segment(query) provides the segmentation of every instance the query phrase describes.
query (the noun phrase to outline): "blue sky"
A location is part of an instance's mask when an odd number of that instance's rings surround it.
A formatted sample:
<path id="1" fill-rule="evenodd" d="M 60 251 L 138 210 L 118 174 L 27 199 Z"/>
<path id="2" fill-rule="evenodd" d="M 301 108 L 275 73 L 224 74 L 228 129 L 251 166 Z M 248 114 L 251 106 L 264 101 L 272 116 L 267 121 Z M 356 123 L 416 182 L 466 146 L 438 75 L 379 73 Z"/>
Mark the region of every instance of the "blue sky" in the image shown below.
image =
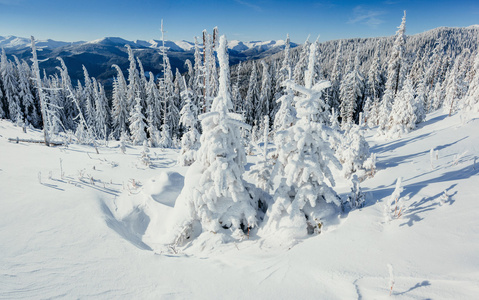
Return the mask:
<path id="1" fill-rule="evenodd" d="M 12 35 L 27 37 L 33 35 L 38 39 L 48 38 L 65 41 L 92 40 L 107 36 L 117 36 L 130 40 L 161 39 L 160 24 L 163 18 L 167 40 L 187 40 L 191 41 L 205 29 L 211 32 L 213 27 L 218 26 L 220 34 L 226 34 L 229 40 L 237 39 L 242 41 L 283 39 L 289 33 L 293 42 L 302 43 L 309 34 L 314 40 L 319 33 L 322 41 L 343 38 L 386 36 L 393 35 L 401 21 L 403 10 L 407 10 L 407 34 L 414 34 L 441 26 L 462 27 L 479 23 L 479 1 L 402 1 L 398 0 L 374 1 L 317 1 L 299 0 L 295 1 L 249 0 L 200 0 L 194 1 L 178 0 L 174 1 L 158 0 L 95 0 L 0 0 L 0 36 Z"/>

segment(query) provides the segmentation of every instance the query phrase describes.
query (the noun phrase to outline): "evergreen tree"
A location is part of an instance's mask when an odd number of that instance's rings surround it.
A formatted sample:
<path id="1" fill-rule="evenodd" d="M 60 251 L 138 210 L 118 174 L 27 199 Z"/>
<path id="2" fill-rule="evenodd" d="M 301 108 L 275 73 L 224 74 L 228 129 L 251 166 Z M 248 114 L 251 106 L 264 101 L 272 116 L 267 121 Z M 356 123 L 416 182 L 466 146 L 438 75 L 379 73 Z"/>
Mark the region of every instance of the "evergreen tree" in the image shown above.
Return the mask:
<path id="1" fill-rule="evenodd" d="M 13 63 L 7 60 L 4 48 L 2 51 L 2 58 L 0 67 L 1 75 L 3 83 L 4 92 L 7 105 L 7 117 L 14 122 L 20 125 L 23 124 L 23 118 L 20 105 L 20 101 L 18 87 L 18 80 Z"/>
<path id="2" fill-rule="evenodd" d="M 464 103 L 464 108 L 466 112 L 471 111 L 479 111 L 479 51 L 478 49 L 474 62 L 473 71 L 474 75 L 470 83 L 467 95 L 466 95 Z"/>
<path id="3" fill-rule="evenodd" d="M 302 50 L 299 59 L 294 68 L 293 74 L 293 78 L 296 84 L 303 85 L 304 85 L 304 77 L 305 71 L 307 67 L 309 55 L 310 48 L 309 35 L 302 47 Z"/>
<path id="4" fill-rule="evenodd" d="M 405 31 L 406 13 L 404 10 L 404 15 L 401 24 L 398 28 L 392 50 L 389 59 L 387 73 L 386 90 L 382 101 L 379 118 L 379 126 L 380 132 L 385 130 L 389 121 L 389 117 L 396 94 L 401 90 L 404 74 L 406 70 L 405 62 L 406 40 Z"/>
<path id="5" fill-rule="evenodd" d="M 278 154 L 277 165 L 279 169 L 277 174 L 281 177 L 281 182 L 274 196 L 275 203 L 269 208 L 265 218 L 265 232 L 279 228 L 290 234 L 292 238 L 300 238 L 313 233 L 319 233 L 322 222 L 321 217 L 329 203 L 333 203 L 340 207 L 341 202 L 331 186 L 334 186 L 334 179 L 328 165 L 330 161 L 340 169 L 339 163 L 333 154 L 325 138 L 328 134 L 329 129 L 323 124 L 317 120 L 317 116 L 322 114 L 327 106 L 322 97 L 323 90 L 331 85 L 328 81 L 320 81 L 311 88 L 299 86 L 288 80 L 285 84 L 302 95 L 296 98 L 296 107 L 298 111 L 299 120 L 293 126 L 276 134 L 275 139 Z"/>
<path id="6" fill-rule="evenodd" d="M 187 208 L 186 214 L 177 216 L 175 239 L 178 244 L 202 232 L 222 233 L 240 238 L 244 235 L 242 231 L 257 225 L 256 212 L 258 205 L 250 195 L 242 178 L 246 158 L 240 135 L 239 126 L 248 126 L 240 121 L 241 116 L 231 113 L 232 107 L 229 88 L 229 71 L 226 44 L 226 38 L 222 36 L 219 43 L 218 56 L 220 70 L 219 91 L 213 102 L 210 113 L 200 115 L 203 131 L 196 161 L 189 170 L 184 181 L 192 183 L 185 186 L 175 205 L 175 210 L 180 212 Z M 201 232 L 194 232 L 194 228 L 200 228 Z"/>
<path id="7" fill-rule="evenodd" d="M 31 124 L 34 126 L 39 126 L 40 122 L 40 118 L 38 115 L 35 98 L 32 89 L 32 84 L 31 79 L 33 76 L 30 68 L 25 61 L 21 62 L 15 57 L 18 73 L 18 85 L 19 97 L 24 109 L 24 117 L 23 117 L 27 124 Z"/>
<path id="8" fill-rule="evenodd" d="M 332 71 L 330 78 L 331 86 L 329 90 L 329 104 L 331 108 L 339 109 L 340 101 L 340 87 L 342 79 L 342 42 L 340 39 Z"/>
<path id="9" fill-rule="evenodd" d="M 384 83 L 383 73 L 382 73 L 380 57 L 380 42 L 378 39 L 376 52 L 375 57 L 372 62 L 368 72 L 367 86 L 366 91 L 367 97 L 371 97 L 370 98 L 372 102 L 368 116 L 367 121 L 370 127 L 378 126 L 379 102 L 381 98 L 381 88 Z"/>
<path id="10" fill-rule="evenodd" d="M 60 56 L 56 58 L 60 61 L 61 67 L 56 68 L 60 71 L 61 85 L 61 90 L 60 94 L 62 99 L 63 107 L 62 119 L 61 120 L 65 127 L 72 130 L 75 128 L 74 119 L 76 115 L 75 108 L 74 104 L 69 97 L 71 91 L 73 91 L 73 88 L 66 64 Z"/>
<path id="11" fill-rule="evenodd" d="M 426 114 L 428 110 L 427 105 L 428 105 L 427 94 L 427 88 L 425 84 L 424 77 L 424 73 L 423 76 L 418 83 L 416 96 L 414 102 L 414 109 L 416 117 L 416 123 L 420 123 L 426 120 Z"/>
<path id="12" fill-rule="evenodd" d="M 237 77 L 235 82 L 233 85 L 232 89 L 232 93 L 233 111 L 237 113 L 242 113 L 243 109 L 243 100 L 240 93 L 241 76 L 242 66 L 241 61 L 238 65 L 237 70 Z"/>
<path id="13" fill-rule="evenodd" d="M 145 133 L 146 125 L 144 120 L 145 118 L 142 112 L 141 100 L 138 94 L 135 100 L 136 104 L 135 105 L 134 110 L 131 111 L 129 120 L 130 122 L 129 128 L 131 133 L 131 141 L 136 145 L 143 145 L 143 142 L 147 140 L 146 131 Z"/>
<path id="14" fill-rule="evenodd" d="M 286 93 L 276 101 L 280 103 L 280 107 L 278 111 L 275 115 L 274 124 L 274 129 L 276 133 L 284 130 L 294 125 L 297 119 L 296 114 L 296 110 L 293 105 L 294 97 L 294 91 L 288 86 L 286 86 Z M 283 84 L 287 83 L 285 81 Z"/>
<path id="15" fill-rule="evenodd" d="M 392 138 L 400 137 L 402 134 L 407 133 L 411 130 L 415 128 L 416 121 L 416 117 L 414 103 L 415 102 L 414 95 L 415 95 L 411 79 L 408 77 L 405 82 L 403 89 L 398 94 L 395 99 L 394 104 L 392 108 L 390 117 L 389 119 L 387 135 Z"/>
<path id="16" fill-rule="evenodd" d="M 104 86 L 98 83 L 98 90 L 95 94 L 96 121 L 96 129 L 97 127 L 98 138 L 106 140 L 109 134 L 110 126 L 110 116 L 109 112 L 110 110 L 108 106 L 108 100 L 105 94 Z"/>
<path id="17" fill-rule="evenodd" d="M 186 128 L 186 131 L 183 135 L 181 141 L 181 148 L 180 155 L 178 159 L 179 164 L 184 166 L 188 166 L 192 164 L 195 160 L 196 153 L 199 147 L 199 143 L 200 135 L 197 129 L 198 123 L 198 110 L 195 104 L 191 100 L 189 90 L 186 88 L 182 94 L 185 99 L 185 104 L 180 112 L 181 116 L 180 120 L 180 124 Z"/>
<path id="18" fill-rule="evenodd" d="M 136 65 L 136 61 L 132 50 L 129 45 L 124 45 L 127 49 L 128 53 L 129 67 L 128 74 L 127 99 L 128 109 L 129 111 L 133 110 L 136 105 L 136 96 L 141 97 L 140 85 L 140 81 L 138 71 Z"/>
<path id="19" fill-rule="evenodd" d="M 248 125 L 253 125 L 255 121 L 261 113 L 260 109 L 261 109 L 259 96 L 259 92 L 257 78 L 256 65 L 254 61 L 249 81 L 249 85 L 247 94 L 245 100 L 244 106 L 244 110 L 245 120 Z"/>
<path id="20" fill-rule="evenodd" d="M 85 66 L 83 65 L 84 78 L 85 84 L 83 88 L 83 93 L 82 98 L 84 105 L 85 112 L 84 114 L 88 127 L 92 128 L 93 130 L 96 117 L 96 116 L 94 104 L 94 92 L 93 83 Z"/>
<path id="21" fill-rule="evenodd" d="M 401 24 L 398 28 L 390 57 L 388 64 L 386 88 L 387 89 L 392 91 L 393 95 L 396 95 L 401 89 L 404 76 L 406 69 L 406 37 L 405 33 L 406 29 L 406 11 L 404 11 L 404 15 Z"/>
<path id="22" fill-rule="evenodd" d="M 354 116 L 356 111 L 358 107 L 362 102 L 363 93 L 364 85 L 364 80 L 363 76 L 359 73 L 359 62 L 358 55 L 356 55 L 354 66 L 341 83 L 340 88 L 340 98 L 341 102 L 340 109 L 340 114 L 343 128 L 347 127 L 354 123 Z"/>
<path id="23" fill-rule="evenodd" d="M 122 133 L 128 134 L 129 130 L 128 129 L 129 119 L 129 105 L 127 95 L 127 85 L 125 79 L 121 70 L 118 65 L 113 65 L 117 72 L 117 76 L 113 82 L 112 105 L 111 120 L 112 118 L 112 130 L 115 137 L 119 138 Z"/>
<path id="24" fill-rule="evenodd" d="M 262 74 L 262 78 L 261 91 L 259 103 L 263 106 L 261 110 L 263 114 L 268 116 L 268 119 L 271 113 L 271 99 L 272 101 L 271 79 L 270 75 L 268 71 L 268 66 L 264 60 L 261 61 L 263 70 Z"/>

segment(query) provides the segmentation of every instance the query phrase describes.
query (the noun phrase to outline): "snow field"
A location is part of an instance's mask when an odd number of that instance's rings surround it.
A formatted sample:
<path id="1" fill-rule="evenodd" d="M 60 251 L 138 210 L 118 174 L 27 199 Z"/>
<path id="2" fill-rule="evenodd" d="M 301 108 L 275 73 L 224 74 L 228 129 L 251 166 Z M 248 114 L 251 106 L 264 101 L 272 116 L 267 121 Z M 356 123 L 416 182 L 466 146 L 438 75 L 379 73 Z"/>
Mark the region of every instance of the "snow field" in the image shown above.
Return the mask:
<path id="1" fill-rule="evenodd" d="M 365 207 L 353 210 L 336 220 L 327 220 L 320 235 L 297 241 L 280 235 L 262 236 L 253 233 L 248 240 L 225 243 L 220 235 L 209 232 L 183 247 L 172 247 L 162 244 L 176 198 L 182 189 L 188 168 L 176 166 L 177 150 L 150 149 L 151 167 L 145 166 L 140 160 L 141 146 L 127 147 L 126 154 L 122 154 L 116 141 L 99 148 L 100 155 L 92 147 L 77 145 L 50 148 L 37 144 L 7 142 L 9 137 L 42 139 L 41 132 L 29 129 L 27 135 L 8 121 L 0 121 L 0 299 L 79 298 L 208 299 L 222 297 L 237 299 L 257 298 L 354 299 L 474 299 L 479 292 L 479 257 L 478 184 L 479 163 L 473 164 L 479 152 L 479 118 L 463 124 L 458 114 L 451 117 L 437 112 L 429 115 L 420 128 L 394 141 L 385 141 L 375 136 L 374 129 L 365 133 L 372 152 L 377 154 L 377 173 L 360 184 L 367 197 Z M 386 221 L 384 217 L 385 206 L 400 176 L 402 183 L 405 209 L 400 217 Z M 349 192 L 349 182 L 334 173 L 337 183 L 336 190 L 344 198 Z M 394 284 L 390 298 L 390 276 L 387 264 L 392 266 Z M 261 158 L 259 154 L 247 157 L 251 165 Z M 430 157 L 430 149 L 439 151 L 437 160 Z M 252 182 L 247 172 L 245 179 Z"/>

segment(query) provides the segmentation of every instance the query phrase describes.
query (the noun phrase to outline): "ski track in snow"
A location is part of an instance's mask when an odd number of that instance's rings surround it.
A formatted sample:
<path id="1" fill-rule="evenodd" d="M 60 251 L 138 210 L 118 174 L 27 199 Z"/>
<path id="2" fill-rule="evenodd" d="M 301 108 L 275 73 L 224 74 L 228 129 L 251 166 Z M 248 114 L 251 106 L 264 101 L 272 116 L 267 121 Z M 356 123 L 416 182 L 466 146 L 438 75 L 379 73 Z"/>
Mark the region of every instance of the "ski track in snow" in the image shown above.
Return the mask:
<path id="1" fill-rule="evenodd" d="M 260 298 L 297 299 L 474 299 L 479 293 L 479 222 L 477 218 L 479 165 L 474 165 L 474 160 L 479 154 L 479 118 L 462 125 L 458 115 L 449 117 L 438 112 L 429 115 L 427 121 L 416 130 L 398 140 L 387 141 L 374 136 L 375 130 L 367 131 L 366 136 L 378 158 L 376 175 L 360 184 L 367 195 L 366 207 L 351 212 L 316 236 L 294 243 L 279 236 L 263 237 L 254 236 L 241 242 L 212 246 L 212 240 L 199 241 L 174 251 L 159 244 L 157 239 L 166 234 L 164 226 L 182 187 L 187 168 L 176 166 L 177 150 L 151 149 L 150 155 L 153 165 L 147 168 L 139 160 L 140 147 L 129 147 L 123 155 L 116 142 L 101 147 L 99 156 L 90 146 L 71 145 L 67 148 L 7 142 L 8 137 L 41 138 L 41 132 L 31 129 L 26 135 L 7 121 L 0 122 L 0 299 L 75 298 L 208 299 L 222 297 L 237 299 Z M 384 208 L 398 177 L 402 177 L 404 203 L 406 208 L 400 218 L 384 221 Z M 348 180 L 338 179 L 336 190 L 343 196 L 349 192 Z M 391 297 L 387 264 L 394 266 L 394 284 Z M 430 160 L 430 149 L 438 150 L 438 159 Z M 253 155 L 248 163 L 257 161 Z"/>

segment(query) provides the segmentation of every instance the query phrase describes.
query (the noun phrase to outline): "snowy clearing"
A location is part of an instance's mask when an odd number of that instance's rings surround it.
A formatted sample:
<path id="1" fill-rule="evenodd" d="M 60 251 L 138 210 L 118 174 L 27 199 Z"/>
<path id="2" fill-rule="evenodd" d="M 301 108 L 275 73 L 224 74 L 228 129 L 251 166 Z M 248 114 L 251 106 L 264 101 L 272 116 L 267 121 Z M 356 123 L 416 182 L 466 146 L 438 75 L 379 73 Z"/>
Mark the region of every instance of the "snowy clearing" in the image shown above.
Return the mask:
<path id="1" fill-rule="evenodd" d="M 367 194 L 366 207 L 352 211 L 335 222 L 327 224 L 321 234 L 306 239 L 294 245 L 286 237 L 253 235 L 242 242 L 222 243 L 220 235 L 206 234 L 182 248 L 166 247 L 160 244 L 176 198 L 184 185 L 184 176 L 189 168 L 176 166 L 177 150 L 150 149 L 151 167 L 145 166 L 140 159 L 141 147 L 128 147 L 125 154 L 121 153 L 118 141 L 99 147 L 99 154 L 90 146 L 48 147 L 40 144 L 8 142 L 8 138 L 41 139 L 42 132 L 30 129 L 26 135 L 9 121 L 0 120 L 0 299 L 41 298 L 209 299 L 223 297 L 235 299 L 261 298 L 296 299 L 386 299 L 390 296 L 399 299 L 474 299 L 479 293 L 479 245 L 478 194 L 479 118 L 462 125 L 459 113 L 451 117 L 437 112 L 429 115 L 420 128 L 396 140 L 386 141 L 374 137 L 375 130 L 367 131 L 367 139 L 378 159 L 376 175 L 360 184 Z M 387 216 L 385 208 L 400 176 L 404 190 L 400 195 L 403 207 L 398 218 Z M 349 192 L 349 182 L 339 177 L 336 189 L 343 197 Z M 248 155 L 249 164 L 254 164 L 258 158 Z"/>

